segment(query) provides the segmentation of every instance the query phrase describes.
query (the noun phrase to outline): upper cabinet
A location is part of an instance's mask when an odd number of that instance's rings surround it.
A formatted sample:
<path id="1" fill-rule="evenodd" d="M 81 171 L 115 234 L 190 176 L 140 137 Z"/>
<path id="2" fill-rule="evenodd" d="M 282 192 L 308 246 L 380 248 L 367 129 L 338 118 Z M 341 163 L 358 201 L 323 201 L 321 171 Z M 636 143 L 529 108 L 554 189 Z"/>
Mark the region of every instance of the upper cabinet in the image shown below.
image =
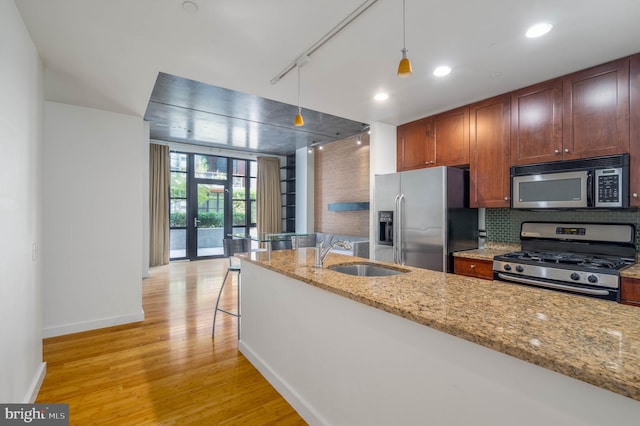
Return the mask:
<path id="1" fill-rule="evenodd" d="M 441 165 L 455 166 L 469 164 L 469 110 L 467 106 L 422 119 L 399 126 L 397 130 L 397 171 L 403 171 Z"/>
<path id="2" fill-rule="evenodd" d="M 626 58 L 513 92 L 511 99 L 512 106 L 511 163 L 517 165 L 585 158 L 629 152 L 629 59 Z"/>
<path id="3" fill-rule="evenodd" d="M 579 159 L 626 153 L 631 153 L 631 206 L 640 208 L 640 156 L 640 53 L 634 55 L 489 99 L 399 126 L 397 145 L 397 171 L 443 165 L 469 167 L 471 180 L 471 195 L 470 204 L 474 207 L 510 207 L 510 166 Z"/>
<path id="4" fill-rule="evenodd" d="M 410 170 L 427 167 L 430 161 L 434 161 L 435 155 L 435 150 L 433 146 L 433 140 L 427 137 L 427 133 L 431 131 L 431 123 L 426 119 L 422 119 L 397 127 L 397 171 L 401 171 Z"/>
<path id="5" fill-rule="evenodd" d="M 563 147 L 558 159 L 568 160 L 629 152 L 629 57 L 566 76 L 563 80 L 564 103 L 563 114 Z"/>
<path id="6" fill-rule="evenodd" d="M 631 163 L 630 168 L 631 172 L 630 181 L 630 205 L 633 207 L 640 207 L 640 113 L 640 53 L 631 57 L 630 66 L 630 159 Z"/>
<path id="7" fill-rule="evenodd" d="M 470 207 L 510 207 L 510 95 L 503 95 L 470 105 Z"/>
<path id="8" fill-rule="evenodd" d="M 517 165 L 556 161 L 562 159 L 562 102 L 563 98 L 562 79 L 556 79 L 513 92 L 511 96 L 511 165 Z"/>
<path id="9" fill-rule="evenodd" d="M 442 113 L 437 115 L 432 118 L 433 123 L 431 136 L 433 138 L 436 156 L 435 165 L 457 166 L 469 164 L 469 107 L 464 107 Z"/>

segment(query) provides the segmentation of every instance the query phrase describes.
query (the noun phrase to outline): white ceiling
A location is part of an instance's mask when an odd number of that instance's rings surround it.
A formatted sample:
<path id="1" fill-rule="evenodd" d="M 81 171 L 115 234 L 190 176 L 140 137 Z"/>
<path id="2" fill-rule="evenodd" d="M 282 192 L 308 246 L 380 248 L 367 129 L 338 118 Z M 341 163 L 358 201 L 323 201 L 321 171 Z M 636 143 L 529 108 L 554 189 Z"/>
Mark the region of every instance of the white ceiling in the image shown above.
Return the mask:
<path id="1" fill-rule="evenodd" d="M 312 55 L 308 64 L 301 69 L 302 107 L 365 123 L 380 121 L 395 125 L 640 51 L 640 0 L 406 0 L 406 42 L 414 72 L 410 78 L 400 78 L 395 75 L 402 45 L 402 0 L 380 0 Z M 183 0 L 15 0 L 45 66 L 45 99 L 140 116 L 144 116 L 157 75 L 161 72 L 294 105 L 298 102 L 296 72 L 289 73 L 276 85 L 269 81 L 365 1 L 359 0 L 193 0 L 200 8 L 194 15 L 183 10 Z M 545 20 L 555 25 L 550 34 L 538 39 L 525 39 L 524 33 L 528 25 Z M 431 73 L 435 67 L 447 63 L 454 71 L 446 78 L 435 78 Z M 390 93 L 387 102 L 375 102 L 372 96 L 380 90 Z M 496 72 L 502 73 L 497 79 L 489 77 Z"/>

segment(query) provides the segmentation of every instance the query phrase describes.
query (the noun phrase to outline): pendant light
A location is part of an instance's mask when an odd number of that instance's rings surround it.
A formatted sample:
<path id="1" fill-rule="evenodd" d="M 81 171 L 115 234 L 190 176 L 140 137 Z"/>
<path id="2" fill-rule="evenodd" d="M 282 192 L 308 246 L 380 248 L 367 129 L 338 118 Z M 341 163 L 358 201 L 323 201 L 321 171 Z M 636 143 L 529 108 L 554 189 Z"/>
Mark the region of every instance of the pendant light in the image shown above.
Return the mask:
<path id="1" fill-rule="evenodd" d="M 304 121 L 301 113 L 300 100 L 300 66 L 297 66 L 298 80 L 298 113 L 295 117 L 294 122 L 295 127 L 300 127 L 304 125 Z"/>
<path id="2" fill-rule="evenodd" d="M 399 64 L 398 68 L 397 75 L 401 77 L 406 77 L 412 75 L 412 67 L 410 62 L 407 57 L 406 40 L 405 17 L 405 0 L 403 0 L 403 49 L 401 50 L 402 54 L 402 58 Z"/>

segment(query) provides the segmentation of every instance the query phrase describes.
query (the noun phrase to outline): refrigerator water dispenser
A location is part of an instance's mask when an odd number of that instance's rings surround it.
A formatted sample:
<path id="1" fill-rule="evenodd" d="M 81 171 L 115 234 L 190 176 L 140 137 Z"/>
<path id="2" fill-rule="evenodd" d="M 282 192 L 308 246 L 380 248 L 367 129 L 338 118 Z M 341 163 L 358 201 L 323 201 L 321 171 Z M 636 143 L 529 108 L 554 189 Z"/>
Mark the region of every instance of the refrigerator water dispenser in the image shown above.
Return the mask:
<path id="1" fill-rule="evenodd" d="M 382 245 L 393 245 L 393 211 L 379 211 L 378 214 L 379 229 L 378 236 L 378 243 Z"/>

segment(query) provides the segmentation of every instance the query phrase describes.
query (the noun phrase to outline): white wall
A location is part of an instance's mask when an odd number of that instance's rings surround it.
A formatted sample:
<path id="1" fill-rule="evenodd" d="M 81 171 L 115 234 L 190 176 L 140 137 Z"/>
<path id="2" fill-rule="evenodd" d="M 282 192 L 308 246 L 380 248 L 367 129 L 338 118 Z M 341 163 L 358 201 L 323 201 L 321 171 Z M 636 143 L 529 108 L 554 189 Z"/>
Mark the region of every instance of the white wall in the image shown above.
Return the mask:
<path id="1" fill-rule="evenodd" d="M 9 0 L 0 0 L 0 113 L 0 337 L 0 403 L 22 403 L 34 401 L 45 371 L 45 365 L 42 361 L 42 286 L 40 253 L 41 237 L 41 197 L 42 101 L 42 68 L 36 51 L 13 1 Z"/>
<path id="2" fill-rule="evenodd" d="M 150 229 L 149 184 L 149 162 L 150 150 L 148 142 L 141 144 L 142 158 L 142 166 L 143 191 L 141 199 L 142 229 L 142 277 L 146 278 L 150 277 L 149 263 L 150 259 Z M 150 141 L 150 124 L 144 121 L 142 137 L 143 141 Z"/>
<path id="3" fill-rule="evenodd" d="M 301 233 L 312 233 L 315 231 L 314 212 L 314 192 L 315 172 L 314 153 L 309 153 L 307 147 L 296 150 L 296 205 L 295 209 L 296 217 L 296 232 Z"/>
<path id="4" fill-rule="evenodd" d="M 43 221 L 44 333 L 47 337 L 142 320 L 141 268 L 143 254 L 142 241 L 144 180 L 148 180 L 144 165 L 144 149 L 148 149 L 148 138 L 144 138 L 145 127 L 142 118 L 46 101 L 44 111 Z"/>
<path id="5" fill-rule="evenodd" d="M 396 143 L 396 126 L 380 122 L 376 122 L 371 125 L 370 142 L 370 218 L 369 240 L 370 242 L 369 248 L 370 252 L 369 257 L 373 260 L 375 246 L 374 242 L 376 237 L 377 215 L 374 208 L 375 204 L 375 174 L 396 173 L 396 158 L 397 154 Z"/>

